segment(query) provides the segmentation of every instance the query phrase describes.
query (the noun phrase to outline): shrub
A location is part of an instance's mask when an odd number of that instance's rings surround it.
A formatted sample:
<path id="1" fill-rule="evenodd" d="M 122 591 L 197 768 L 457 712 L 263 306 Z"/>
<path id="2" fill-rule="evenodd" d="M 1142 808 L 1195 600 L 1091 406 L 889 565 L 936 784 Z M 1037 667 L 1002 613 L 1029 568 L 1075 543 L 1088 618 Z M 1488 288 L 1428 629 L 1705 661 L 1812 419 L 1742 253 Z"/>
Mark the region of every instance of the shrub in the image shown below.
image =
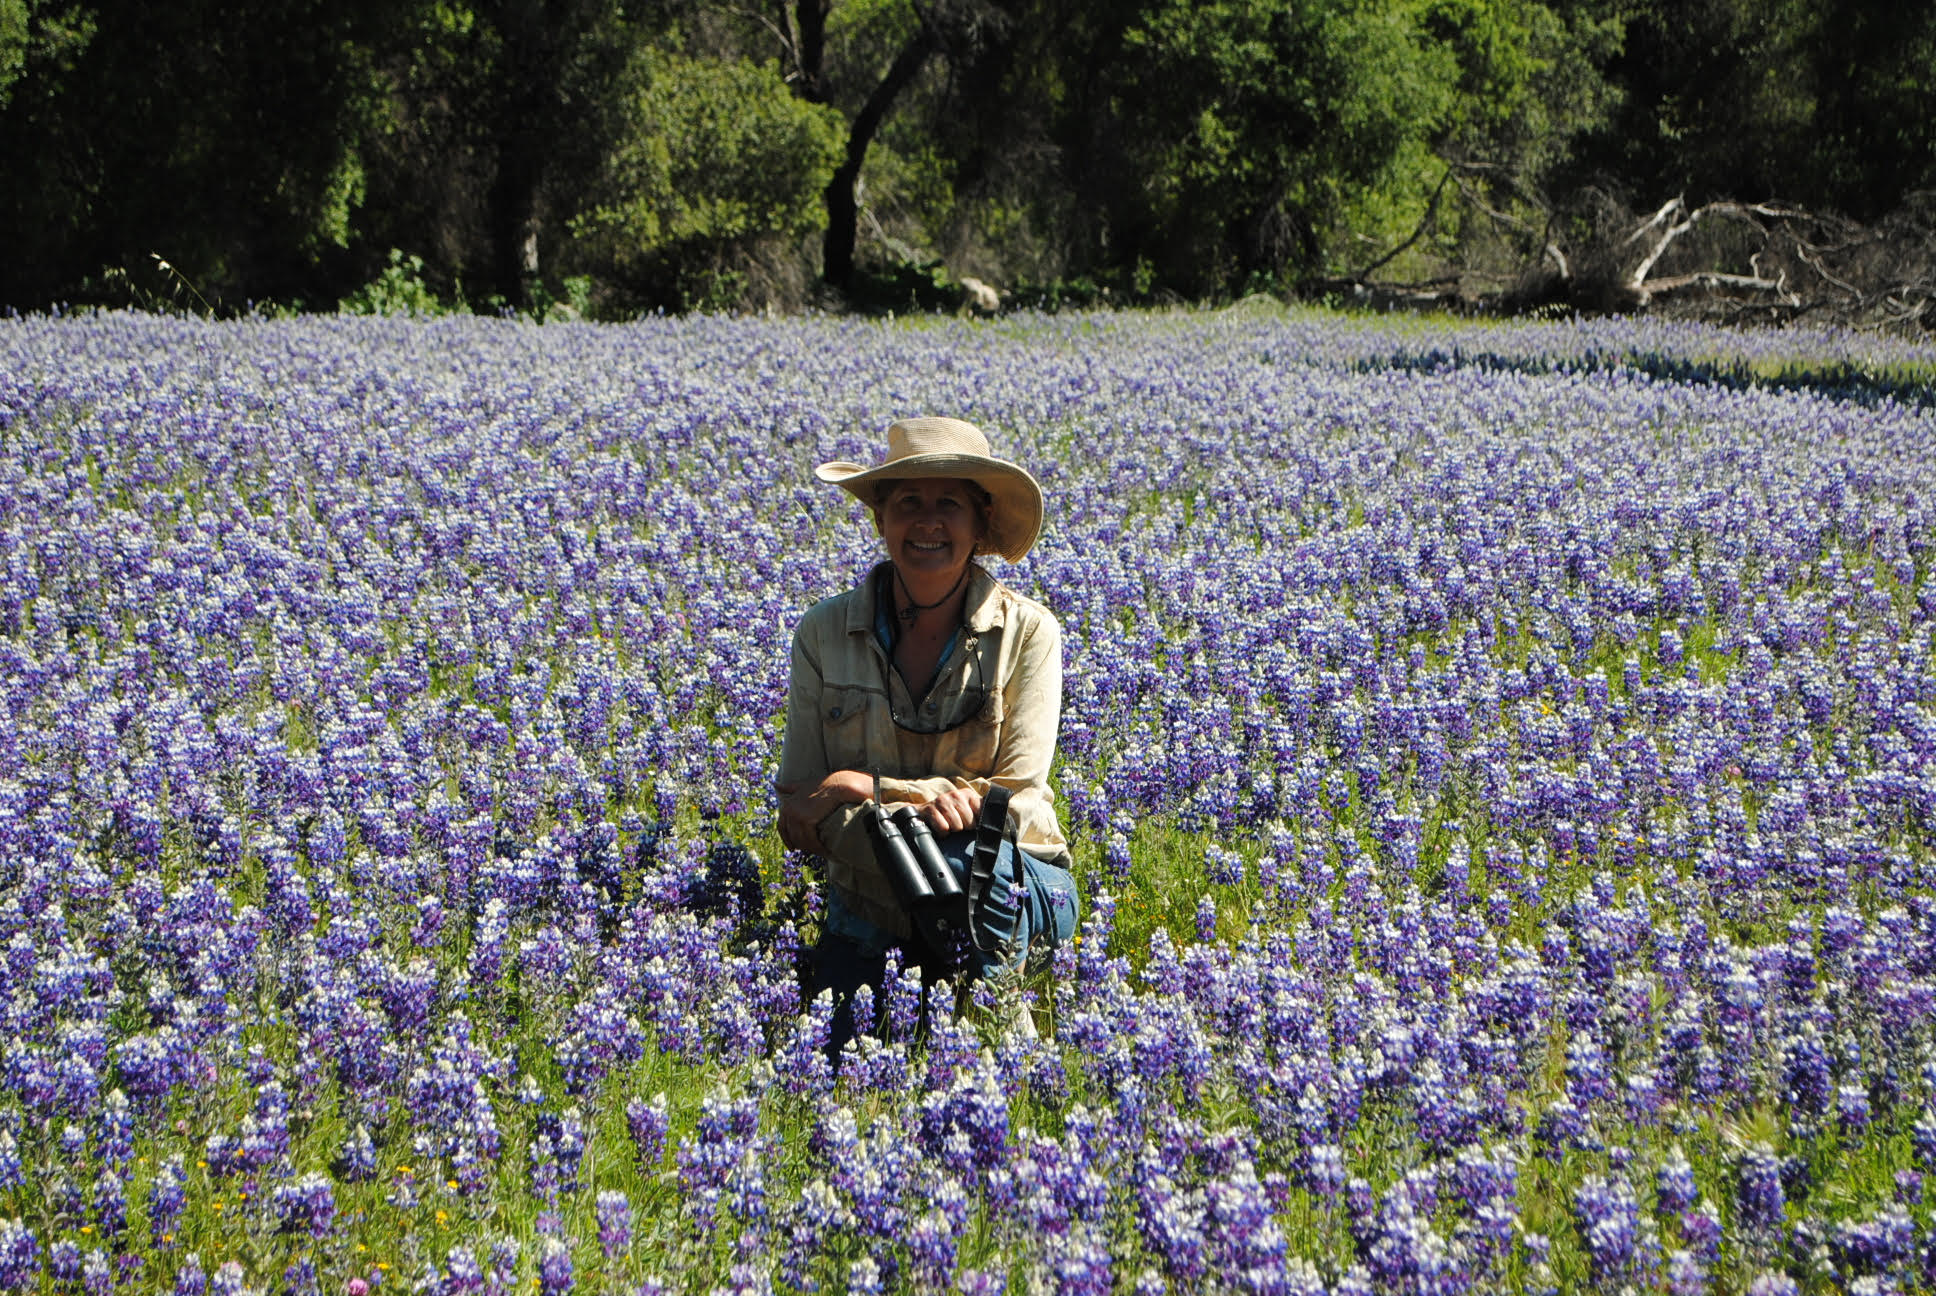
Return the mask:
<path id="1" fill-rule="evenodd" d="M 837 111 L 796 99 L 770 67 L 747 62 L 692 59 L 660 50 L 646 50 L 632 63 L 625 113 L 630 122 L 609 154 L 591 200 L 572 221 L 574 266 L 615 287 L 621 307 L 654 306 L 713 309 L 796 300 L 805 288 L 796 264 L 801 241 L 824 225 L 822 194 L 840 154 L 843 125 Z"/>

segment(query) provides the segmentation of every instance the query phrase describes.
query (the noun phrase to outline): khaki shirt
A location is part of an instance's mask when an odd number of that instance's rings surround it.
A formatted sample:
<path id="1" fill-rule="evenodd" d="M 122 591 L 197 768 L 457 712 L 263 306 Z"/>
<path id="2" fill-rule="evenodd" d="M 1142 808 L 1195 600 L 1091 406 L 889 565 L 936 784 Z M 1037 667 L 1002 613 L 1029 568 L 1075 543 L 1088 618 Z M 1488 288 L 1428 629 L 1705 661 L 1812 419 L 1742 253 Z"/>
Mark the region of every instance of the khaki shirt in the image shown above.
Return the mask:
<path id="1" fill-rule="evenodd" d="M 1066 864 L 1068 853 L 1048 781 L 1059 721 L 1062 675 L 1059 625 L 1046 607 L 1008 590 L 975 564 L 970 575 L 960 637 L 924 699 L 917 703 L 875 636 L 875 580 L 813 605 L 795 630 L 779 783 L 812 785 L 838 769 L 879 774 L 882 802 L 924 804 L 955 786 L 984 792 L 997 782 L 1011 791 L 1010 808 L 1021 846 L 1044 861 Z M 833 811 L 819 826 L 829 859 L 829 878 L 858 914 L 905 940 L 910 928 L 887 882 L 879 872 L 856 804 Z"/>

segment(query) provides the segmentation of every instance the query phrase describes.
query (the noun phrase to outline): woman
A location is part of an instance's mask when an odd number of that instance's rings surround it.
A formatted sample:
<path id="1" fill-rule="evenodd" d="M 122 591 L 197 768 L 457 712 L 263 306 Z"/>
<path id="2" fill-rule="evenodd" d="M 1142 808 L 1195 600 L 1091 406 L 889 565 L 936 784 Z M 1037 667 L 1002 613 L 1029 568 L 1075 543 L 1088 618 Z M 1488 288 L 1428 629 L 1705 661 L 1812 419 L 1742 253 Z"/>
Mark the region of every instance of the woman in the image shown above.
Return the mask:
<path id="1" fill-rule="evenodd" d="M 948 418 L 914 418 L 890 426 L 886 459 L 872 468 L 843 461 L 819 465 L 816 477 L 841 486 L 870 507 L 887 555 L 855 589 L 817 603 L 801 619 L 792 648 L 786 731 L 778 778 L 780 832 L 787 846 L 826 858 L 829 883 L 823 937 L 815 958 L 820 982 L 844 999 L 862 984 L 878 984 L 886 949 L 912 940 L 911 924 L 876 861 L 862 812 L 877 793 L 885 805 L 914 805 L 952 859 L 959 864 L 990 786 L 1007 788 L 1024 883 L 1009 969 L 1073 935 L 1077 897 L 1048 781 L 1059 717 L 1061 682 L 1060 629 L 1049 610 L 999 584 L 972 558 L 985 551 L 1018 562 L 1039 535 L 1043 511 L 1041 489 L 1025 469 L 990 456 L 987 438 L 973 424 Z M 997 876 L 1011 876 L 1006 847 Z"/>

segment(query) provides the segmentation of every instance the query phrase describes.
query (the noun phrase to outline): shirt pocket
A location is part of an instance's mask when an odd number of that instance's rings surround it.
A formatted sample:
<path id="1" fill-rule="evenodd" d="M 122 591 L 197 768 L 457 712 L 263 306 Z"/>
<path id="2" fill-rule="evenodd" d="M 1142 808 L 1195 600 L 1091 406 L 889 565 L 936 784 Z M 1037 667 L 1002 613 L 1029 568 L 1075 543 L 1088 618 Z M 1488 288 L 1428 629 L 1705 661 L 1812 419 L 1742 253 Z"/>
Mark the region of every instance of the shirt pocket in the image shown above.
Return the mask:
<path id="1" fill-rule="evenodd" d="M 952 731 L 955 742 L 954 762 L 965 775 L 988 778 L 996 768 L 1005 717 L 1004 699 L 1000 690 L 988 690 L 979 709 Z"/>
<path id="2" fill-rule="evenodd" d="M 823 690 L 821 716 L 827 754 L 831 770 L 866 770 L 870 767 L 867 734 L 869 712 L 873 707 L 883 704 L 882 699 L 868 690 L 855 688 L 831 688 Z"/>

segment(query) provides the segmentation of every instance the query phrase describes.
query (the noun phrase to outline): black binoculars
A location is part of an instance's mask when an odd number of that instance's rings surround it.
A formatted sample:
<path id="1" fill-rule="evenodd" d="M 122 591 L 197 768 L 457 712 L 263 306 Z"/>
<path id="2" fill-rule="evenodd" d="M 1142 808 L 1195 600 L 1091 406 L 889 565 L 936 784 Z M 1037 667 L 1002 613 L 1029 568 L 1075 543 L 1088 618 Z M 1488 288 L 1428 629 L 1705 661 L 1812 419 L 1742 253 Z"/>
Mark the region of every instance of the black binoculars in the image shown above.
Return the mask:
<path id="1" fill-rule="evenodd" d="M 956 875 L 927 824 L 912 806 L 902 805 L 890 813 L 876 799 L 867 808 L 865 822 L 878 863 L 930 953 L 932 961 L 944 967 L 960 968 L 967 948 L 995 953 L 982 947 L 995 942 L 980 929 L 989 926 L 985 909 L 992 901 L 990 884 L 1007 826 L 1008 792 L 997 786 L 985 794 L 973 849 L 967 865 L 967 888 Z M 1015 885 L 1020 886 L 1019 864 Z"/>

